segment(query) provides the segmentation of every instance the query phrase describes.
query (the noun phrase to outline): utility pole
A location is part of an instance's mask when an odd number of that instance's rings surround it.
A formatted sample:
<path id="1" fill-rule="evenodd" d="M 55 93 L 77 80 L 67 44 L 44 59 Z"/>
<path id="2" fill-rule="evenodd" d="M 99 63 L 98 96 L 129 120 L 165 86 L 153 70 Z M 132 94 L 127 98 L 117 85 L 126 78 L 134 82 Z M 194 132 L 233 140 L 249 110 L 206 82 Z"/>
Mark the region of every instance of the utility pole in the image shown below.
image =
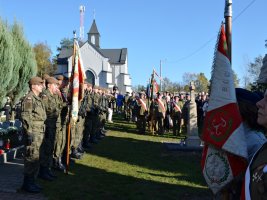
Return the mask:
<path id="1" fill-rule="evenodd" d="M 225 11 L 224 13 L 225 21 L 226 38 L 227 42 L 228 52 L 230 63 L 232 59 L 232 0 L 226 0 L 225 3 Z"/>
<path id="2" fill-rule="evenodd" d="M 160 91 L 162 91 L 162 79 L 161 81 L 162 77 L 162 60 L 160 60 Z"/>

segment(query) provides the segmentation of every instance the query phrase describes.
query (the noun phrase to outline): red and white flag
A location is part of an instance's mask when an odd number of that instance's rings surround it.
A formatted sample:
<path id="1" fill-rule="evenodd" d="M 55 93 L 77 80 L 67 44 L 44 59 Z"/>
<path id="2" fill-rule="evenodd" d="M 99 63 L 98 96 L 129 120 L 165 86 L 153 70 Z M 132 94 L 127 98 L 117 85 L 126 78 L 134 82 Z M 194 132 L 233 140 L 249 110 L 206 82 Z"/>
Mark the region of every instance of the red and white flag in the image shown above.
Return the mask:
<path id="1" fill-rule="evenodd" d="M 153 83 L 153 94 L 152 92 L 153 96 L 157 94 L 159 91 L 159 87 L 155 79 L 154 78 L 152 85 Z"/>
<path id="2" fill-rule="evenodd" d="M 211 91 L 208 109 L 205 118 L 202 133 L 202 139 L 208 146 L 203 150 L 202 166 L 203 174 L 211 190 L 216 193 L 224 186 L 231 181 L 236 174 L 236 172 L 240 173 L 245 170 L 244 167 L 244 163 L 246 163 L 247 155 L 247 145 L 245 139 L 244 130 L 242 120 L 237 103 L 235 91 L 233 73 L 228 55 L 226 37 L 224 29 L 224 24 L 221 27 L 214 59 L 211 81 Z"/>
<path id="3" fill-rule="evenodd" d="M 84 94 L 83 88 L 84 80 L 86 79 L 86 75 L 84 69 L 78 42 L 77 40 L 74 40 L 74 53 L 72 59 L 73 59 L 72 66 L 72 72 L 70 82 L 71 80 L 70 84 L 72 97 L 71 108 L 71 117 L 74 122 L 76 122 L 78 118 L 78 114 L 79 108 L 78 102 L 83 98 L 83 92 Z"/>

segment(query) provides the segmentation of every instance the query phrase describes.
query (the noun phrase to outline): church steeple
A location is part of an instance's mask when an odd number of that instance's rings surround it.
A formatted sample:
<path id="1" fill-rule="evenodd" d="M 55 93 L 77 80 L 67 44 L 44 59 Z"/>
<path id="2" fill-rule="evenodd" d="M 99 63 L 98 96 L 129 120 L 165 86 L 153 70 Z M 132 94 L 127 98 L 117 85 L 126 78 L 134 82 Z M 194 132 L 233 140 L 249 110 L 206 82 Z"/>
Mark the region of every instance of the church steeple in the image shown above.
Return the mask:
<path id="1" fill-rule="evenodd" d="M 94 19 L 90 29 L 88 33 L 87 32 L 88 36 L 88 41 L 94 45 L 98 48 L 100 48 L 100 35 L 97 28 L 96 24 L 95 19 Z"/>

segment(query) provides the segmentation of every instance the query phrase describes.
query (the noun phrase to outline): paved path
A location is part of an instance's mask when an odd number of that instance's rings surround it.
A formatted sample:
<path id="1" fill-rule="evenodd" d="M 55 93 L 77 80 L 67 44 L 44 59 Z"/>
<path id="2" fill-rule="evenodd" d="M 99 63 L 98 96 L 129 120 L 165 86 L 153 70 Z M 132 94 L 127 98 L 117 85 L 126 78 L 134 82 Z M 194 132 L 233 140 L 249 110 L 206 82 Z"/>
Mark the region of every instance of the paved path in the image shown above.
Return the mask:
<path id="1" fill-rule="evenodd" d="M 20 190 L 23 180 L 23 171 L 24 167 L 23 163 L 23 159 L 17 158 L 16 159 L 9 161 L 10 162 L 0 164 L 0 200 L 45 200 L 44 196 L 41 194 L 29 194 L 24 192 Z"/>

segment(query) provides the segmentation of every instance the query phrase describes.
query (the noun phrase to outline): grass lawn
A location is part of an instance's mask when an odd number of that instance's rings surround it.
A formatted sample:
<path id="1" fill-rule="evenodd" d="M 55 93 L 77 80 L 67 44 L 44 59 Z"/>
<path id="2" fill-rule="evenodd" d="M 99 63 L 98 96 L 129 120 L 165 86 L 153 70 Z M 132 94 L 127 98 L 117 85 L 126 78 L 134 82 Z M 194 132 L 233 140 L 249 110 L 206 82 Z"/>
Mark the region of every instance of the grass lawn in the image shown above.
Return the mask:
<path id="1" fill-rule="evenodd" d="M 58 178 L 52 182 L 40 182 L 44 187 L 44 195 L 50 199 L 72 199 L 119 200 L 131 199 L 135 200 L 142 199 L 162 200 L 173 199 L 212 199 L 211 193 L 208 189 L 202 175 L 200 165 L 201 153 L 167 151 L 162 143 L 163 141 L 176 142 L 180 139 L 167 135 L 161 137 L 157 136 L 141 135 L 137 134 L 133 123 L 128 123 L 117 117 L 114 120 L 114 124 L 108 124 L 107 128 L 109 131 L 106 137 L 93 147 L 89 152 L 85 154 L 81 160 L 76 160 L 76 163 L 70 166 L 71 167 L 69 175 L 57 172 Z"/>

